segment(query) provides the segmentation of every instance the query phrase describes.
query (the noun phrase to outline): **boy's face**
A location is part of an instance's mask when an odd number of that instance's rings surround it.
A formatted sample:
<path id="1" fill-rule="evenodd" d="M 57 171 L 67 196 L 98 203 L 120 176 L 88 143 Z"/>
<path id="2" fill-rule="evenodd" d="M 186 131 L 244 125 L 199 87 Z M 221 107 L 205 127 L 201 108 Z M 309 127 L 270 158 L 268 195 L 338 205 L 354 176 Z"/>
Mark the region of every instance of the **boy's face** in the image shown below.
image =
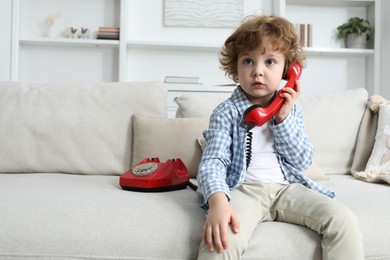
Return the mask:
<path id="1" fill-rule="evenodd" d="M 253 104 L 260 104 L 265 107 L 268 106 L 269 101 L 271 100 L 282 79 L 285 62 L 285 55 L 282 53 L 274 49 L 269 40 L 265 40 L 264 43 L 264 48 L 258 48 L 249 52 L 241 53 L 238 57 L 237 65 L 239 82 L 247 97 Z"/>

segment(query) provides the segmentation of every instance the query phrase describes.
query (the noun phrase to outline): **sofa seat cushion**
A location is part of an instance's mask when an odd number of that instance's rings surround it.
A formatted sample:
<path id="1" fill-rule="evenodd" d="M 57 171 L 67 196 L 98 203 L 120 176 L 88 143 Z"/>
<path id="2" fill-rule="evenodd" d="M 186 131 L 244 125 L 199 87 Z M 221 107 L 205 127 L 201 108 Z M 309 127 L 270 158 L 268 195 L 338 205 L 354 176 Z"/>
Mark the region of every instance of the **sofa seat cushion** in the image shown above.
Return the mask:
<path id="1" fill-rule="evenodd" d="M 195 259 L 201 239 L 201 232 L 206 212 L 200 207 L 201 197 L 190 189 L 159 193 L 144 193 L 125 191 L 119 187 L 119 176 L 78 175 L 41 173 L 43 174 L 0 174 L 0 259 L 7 259 L 144 259 Z M 390 234 L 385 230 L 390 230 L 390 212 L 387 201 L 390 196 L 388 186 L 361 182 L 351 176 L 331 175 L 330 179 L 321 183 L 337 192 L 339 201 L 350 206 L 358 217 L 361 224 L 366 254 L 366 259 L 390 259 L 390 249 L 388 245 Z M 242 259 L 276 259 L 300 260 L 305 259 L 321 259 L 320 237 L 315 232 L 299 226 L 284 223 L 267 222 L 259 224 Z"/>
<path id="2" fill-rule="evenodd" d="M 388 201 L 390 197 L 390 190 L 387 184 L 383 184 L 366 183 L 356 179 L 350 175 L 330 175 L 328 180 L 319 182 L 322 185 L 336 191 L 336 200 L 351 208 L 357 217 L 359 222 L 363 239 L 365 254 L 365 259 L 376 260 L 383 259 L 390 260 L 390 249 L 389 245 L 390 237 L 390 233 L 386 231 L 390 229 L 390 209 Z M 267 222 L 259 224 L 245 255 L 246 259 L 265 259 L 269 260 L 288 259 L 321 259 L 320 237 L 314 232 L 305 228 L 284 223 Z"/>
<path id="3" fill-rule="evenodd" d="M 0 258 L 21 259 L 170 259 L 192 259 L 196 255 L 200 240 L 200 232 L 204 218 L 204 210 L 198 206 L 201 202 L 197 193 L 190 189 L 161 193 L 141 193 L 122 190 L 119 185 L 119 176 L 104 176 L 57 174 L 0 174 Z"/>
<path id="4" fill-rule="evenodd" d="M 336 199 L 351 208 L 357 217 L 360 223 L 360 226 L 363 237 L 366 259 L 390 259 L 390 249 L 389 245 L 390 237 L 390 233 L 386 231 L 390 229 L 390 209 L 389 205 L 390 191 L 389 186 L 385 184 L 371 183 L 364 182 L 356 179 L 350 175 L 329 175 L 329 180 L 321 182 L 322 185 L 336 191 Z"/>

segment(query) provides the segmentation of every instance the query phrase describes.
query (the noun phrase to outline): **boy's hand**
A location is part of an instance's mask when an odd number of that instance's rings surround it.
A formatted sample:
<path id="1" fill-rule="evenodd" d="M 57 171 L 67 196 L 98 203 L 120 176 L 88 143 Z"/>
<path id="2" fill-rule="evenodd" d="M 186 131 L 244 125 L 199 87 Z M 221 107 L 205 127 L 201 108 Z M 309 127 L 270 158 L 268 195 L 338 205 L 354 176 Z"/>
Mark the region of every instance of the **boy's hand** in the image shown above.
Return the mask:
<path id="1" fill-rule="evenodd" d="M 209 248 L 212 253 L 215 249 L 220 253 L 228 247 L 228 227 L 230 223 L 232 229 L 234 233 L 239 233 L 239 222 L 237 217 L 235 213 L 231 207 L 227 199 L 225 194 L 220 192 L 212 195 L 209 199 L 209 209 L 203 229 L 203 239 L 204 243 L 208 244 Z"/>
<path id="2" fill-rule="evenodd" d="M 283 88 L 281 92 L 280 97 L 284 98 L 284 103 L 281 108 L 275 115 L 275 123 L 278 124 L 282 122 L 283 122 L 290 112 L 293 105 L 299 96 L 301 92 L 300 89 L 300 83 L 299 81 L 295 81 L 295 89 L 291 88 Z"/>

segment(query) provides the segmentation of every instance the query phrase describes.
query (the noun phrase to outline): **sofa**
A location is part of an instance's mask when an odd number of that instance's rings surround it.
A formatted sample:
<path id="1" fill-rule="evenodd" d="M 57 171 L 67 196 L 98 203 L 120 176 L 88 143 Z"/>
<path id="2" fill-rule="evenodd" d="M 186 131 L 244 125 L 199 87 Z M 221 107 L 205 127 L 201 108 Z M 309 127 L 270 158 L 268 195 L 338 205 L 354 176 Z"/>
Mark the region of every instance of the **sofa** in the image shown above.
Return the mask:
<path id="1" fill-rule="evenodd" d="M 177 118 L 167 118 L 167 87 L 160 81 L 99 83 L 93 82 L 57 82 L 36 84 L 21 82 L 0 82 L 0 259 L 196 259 L 206 212 L 200 206 L 202 198 L 190 188 L 164 192 L 140 192 L 124 190 L 119 184 L 120 176 L 144 158 L 157 157 L 162 161 L 180 158 L 185 164 L 194 183 L 201 154 L 202 133 L 208 124 L 208 116 L 221 99 L 187 94 L 176 97 Z M 301 96 L 298 101 L 302 108 L 306 127 L 315 150 L 314 164 L 303 173 L 336 192 L 337 200 L 349 206 L 358 218 L 363 237 L 366 259 L 390 259 L 390 208 L 388 202 L 390 193 L 387 162 L 378 163 L 373 156 L 387 144 L 381 143 L 379 129 L 389 134 L 389 123 L 385 113 L 389 106 L 383 103 L 369 106 L 370 99 L 365 89 L 358 88 L 315 96 Z M 321 259 L 320 236 L 304 227 L 278 222 L 266 222 L 259 224 L 242 259 L 290 260 Z"/>

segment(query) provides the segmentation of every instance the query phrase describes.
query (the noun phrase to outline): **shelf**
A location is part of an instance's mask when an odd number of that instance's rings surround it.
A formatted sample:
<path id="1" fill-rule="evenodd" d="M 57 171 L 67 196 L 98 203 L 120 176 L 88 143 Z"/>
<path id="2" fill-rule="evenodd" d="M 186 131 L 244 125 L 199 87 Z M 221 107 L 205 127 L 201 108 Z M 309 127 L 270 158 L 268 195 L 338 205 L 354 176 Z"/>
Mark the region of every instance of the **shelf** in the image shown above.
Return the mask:
<path id="1" fill-rule="evenodd" d="M 31 45 L 50 46 L 73 47 L 101 47 L 112 48 L 119 47 L 119 40 L 108 40 L 86 39 L 78 39 L 56 38 L 27 38 L 25 39 L 20 39 L 19 42 L 22 45 Z"/>
<path id="2" fill-rule="evenodd" d="M 287 5 L 288 4 L 295 5 L 302 5 L 317 6 L 321 5 L 322 6 L 339 6 L 360 7 L 366 7 L 375 4 L 375 0 L 286 0 Z"/>
<path id="3" fill-rule="evenodd" d="M 302 49 L 309 55 L 333 56 L 337 55 L 338 56 L 342 55 L 343 56 L 369 56 L 374 55 L 374 50 L 372 49 L 363 49 L 343 48 L 314 48 L 311 47 Z"/>
<path id="4" fill-rule="evenodd" d="M 161 42 L 139 41 L 127 41 L 127 44 L 128 48 L 143 49 L 165 50 L 184 51 L 215 51 L 219 52 L 221 49 L 222 45 L 216 45 L 218 44 L 213 45 L 205 44 L 183 43 L 163 42 Z"/>
<path id="5" fill-rule="evenodd" d="M 198 45 L 186 43 L 176 43 L 160 42 L 156 42 L 128 41 L 126 45 L 130 48 L 139 49 L 168 50 L 181 51 L 213 51 L 218 52 L 221 50 L 221 46 L 213 45 Z M 349 56 L 369 56 L 374 54 L 374 49 L 359 49 L 337 48 L 304 48 L 304 51 L 309 55 L 313 55 L 332 56 L 336 55 Z"/>

